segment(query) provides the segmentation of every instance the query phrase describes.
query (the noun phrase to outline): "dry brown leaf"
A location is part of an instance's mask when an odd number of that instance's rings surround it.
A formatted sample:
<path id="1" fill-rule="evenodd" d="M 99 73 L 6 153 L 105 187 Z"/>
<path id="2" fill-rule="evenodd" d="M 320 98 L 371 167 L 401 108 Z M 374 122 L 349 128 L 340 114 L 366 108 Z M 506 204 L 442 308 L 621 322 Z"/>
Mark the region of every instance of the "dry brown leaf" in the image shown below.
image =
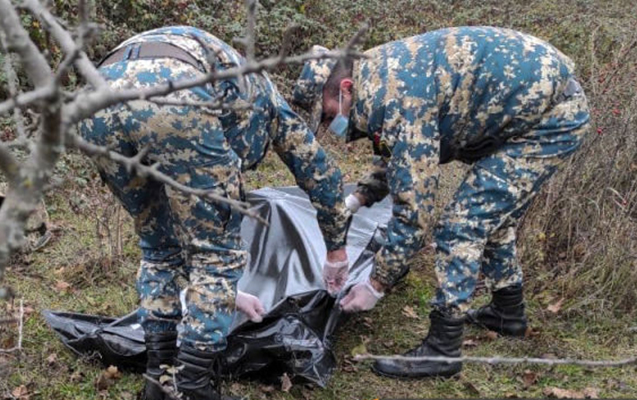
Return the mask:
<path id="1" fill-rule="evenodd" d="M 496 332 L 492 331 L 487 331 L 485 336 L 486 336 L 487 339 L 492 340 L 492 341 L 497 339 L 498 338 L 498 334 Z"/>
<path id="2" fill-rule="evenodd" d="M 533 328 L 529 326 L 526 330 L 524 336 L 524 338 L 529 338 L 538 336 L 542 333 L 541 332 L 540 330 L 533 329 Z"/>
<path id="3" fill-rule="evenodd" d="M 135 399 L 135 394 L 126 391 L 119 394 L 121 400 L 131 400 Z"/>
<path id="4" fill-rule="evenodd" d="M 467 339 L 463 341 L 462 346 L 465 347 L 475 347 L 478 345 L 477 341 L 476 341 L 472 339 Z"/>
<path id="5" fill-rule="evenodd" d="M 57 361 L 57 354 L 55 353 L 51 353 L 47 358 L 46 360 L 48 365 L 50 366 L 54 365 Z"/>
<path id="6" fill-rule="evenodd" d="M 107 379 L 117 379 L 121 378 L 122 374 L 121 373 L 116 366 L 114 366 L 110 365 L 103 373 Z"/>
<path id="7" fill-rule="evenodd" d="M 550 305 L 547 307 L 547 311 L 552 312 L 550 313 L 556 314 L 560 311 L 564 302 L 564 298 L 561 298 L 560 300 L 555 303 Z"/>
<path id="8" fill-rule="evenodd" d="M 57 292 L 62 293 L 66 293 L 70 292 L 71 286 L 69 283 L 61 280 L 57 280 L 55 285 L 54 288 Z"/>
<path id="9" fill-rule="evenodd" d="M 104 391 L 114 384 L 117 379 L 121 378 L 122 374 L 121 373 L 116 366 L 110 366 L 100 374 L 95 381 L 95 386 L 98 391 Z"/>
<path id="10" fill-rule="evenodd" d="M 538 379 L 538 374 L 529 370 L 525 370 L 522 377 L 522 381 L 524 389 L 527 389 L 536 383 L 537 383 Z"/>
<path id="11" fill-rule="evenodd" d="M 28 306 L 24 306 L 23 311 L 24 315 L 28 315 L 34 313 L 35 311 L 36 310 L 32 307 Z"/>
<path id="12" fill-rule="evenodd" d="M 104 373 L 101 373 L 96 379 L 94 383 L 97 390 L 98 391 L 104 391 L 108 389 L 108 387 L 112 385 L 113 381 L 105 377 Z"/>
<path id="13" fill-rule="evenodd" d="M 479 397 L 481 394 L 479 390 L 473 383 L 469 381 L 463 380 L 463 382 L 462 383 L 465 388 L 466 389 L 470 392 L 473 397 Z"/>
<path id="14" fill-rule="evenodd" d="M 599 389 L 591 387 L 588 387 L 584 389 L 583 393 L 586 398 L 593 399 L 599 399 Z"/>
<path id="15" fill-rule="evenodd" d="M 77 370 L 70 375 L 69 380 L 74 383 L 77 383 L 82 381 L 84 377 L 84 375 L 81 371 Z"/>
<path id="16" fill-rule="evenodd" d="M 20 385 L 12 390 L 11 394 L 15 399 L 22 400 L 29 400 L 31 397 L 31 395 L 26 385 Z"/>
<path id="17" fill-rule="evenodd" d="M 407 317 L 413 319 L 421 319 L 411 306 L 404 306 L 402 310 L 402 314 Z"/>
<path id="18" fill-rule="evenodd" d="M 554 387 L 548 387 L 543 389 L 543 394 L 548 397 L 552 397 L 560 399 L 584 399 L 585 397 L 583 393 L 578 391 L 558 388 Z"/>
<path id="19" fill-rule="evenodd" d="M 287 374 L 285 372 L 281 378 L 281 390 L 286 393 L 289 392 L 289 391 L 292 387 L 293 386 L 291 380 Z"/>
<path id="20" fill-rule="evenodd" d="M 1 342 L 0 343 L 0 348 L 5 349 L 7 349 L 15 347 L 16 343 L 15 342 L 15 338 L 12 336 L 8 336 L 4 338 L 3 338 Z"/>
<path id="21" fill-rule="evenodd" d="M 389 340 L 381 342 L 382 345 L 387 348 L 392 348 L 395 344 L 395 342 L 391 340 Z"/>

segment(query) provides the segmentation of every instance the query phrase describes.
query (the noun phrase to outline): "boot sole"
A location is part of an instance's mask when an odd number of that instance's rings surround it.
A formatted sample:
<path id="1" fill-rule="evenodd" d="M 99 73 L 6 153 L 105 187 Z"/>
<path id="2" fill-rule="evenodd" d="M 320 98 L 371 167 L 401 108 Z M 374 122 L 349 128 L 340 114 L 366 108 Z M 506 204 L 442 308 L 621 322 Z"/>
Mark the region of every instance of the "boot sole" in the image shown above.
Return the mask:
<path id="1" fill-rule="evenodd" d="M 407 381 L 416 380 L 427 378 L 439 378 L 448 379 L 453 377 L 457 375 L 461 372 L 462 368 L 456 372 L 444 374 L 431 374 L 408 376 L 400 375 L 396 375 L 378 370 L 372 365 L 370 368 L 376 374 L 380 376 L 394 379 Z"/>

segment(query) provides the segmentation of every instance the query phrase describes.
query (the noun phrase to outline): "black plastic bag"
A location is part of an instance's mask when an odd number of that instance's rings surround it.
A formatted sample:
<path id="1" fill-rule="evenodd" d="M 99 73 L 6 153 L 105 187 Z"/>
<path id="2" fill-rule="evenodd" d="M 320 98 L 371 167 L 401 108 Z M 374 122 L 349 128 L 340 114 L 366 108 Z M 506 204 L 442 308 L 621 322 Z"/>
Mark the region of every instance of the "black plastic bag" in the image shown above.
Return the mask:
<path id="1" fill-rule="evenodd" d="M 333 298 L 323 289 L 321 274 L 325 247 L 315 216 L 315 211 L 304 193 L 295 187 L 273 189 L 267 188 L 249 193 L 248 200 L 258 213 L 270 223 L 268 227 L 251 218 L 244 218 L 241 234 L 250 253 L 250 262 L 238 285 L 241 290 L 259 297 L 268 312 L 261 323 L 252 323 L 239 313 L 235 317 L 225 354 L 226 366 L 224 372 L 230 377 L 257 377 L 262 380 L 278 381 L 283 372 L 296 380 L 305 380 L 325 387 L 335 365 L 333 351 L 333 336 L 345 317 Z M 144 335 L 136 311 L 120 319 L 50 311 L 43 312 L 46 321 L 58 334 L 65 345 L 78 354 L 98 357 L 105 365 L 115 365 L 121 368 L 143 371 L 145 367 Z M 390 202 L 386 200 L 372 208 L 362 208 L 354 217 L 349 229 L 347 251 L 351 266 L 348 287 L 365 278 L 372 272 L 372 261 L 391 213 Z"/>

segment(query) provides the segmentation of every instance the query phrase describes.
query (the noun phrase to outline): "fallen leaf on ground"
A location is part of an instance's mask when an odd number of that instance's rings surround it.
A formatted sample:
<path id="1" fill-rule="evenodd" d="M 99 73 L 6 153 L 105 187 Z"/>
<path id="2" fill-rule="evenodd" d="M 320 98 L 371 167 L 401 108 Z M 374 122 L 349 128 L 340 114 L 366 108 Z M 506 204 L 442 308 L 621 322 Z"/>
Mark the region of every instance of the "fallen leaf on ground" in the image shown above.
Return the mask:
<path id="1" fill-rule="evenodd" d="M 467 339 L 463 341 L 462 346 L 465 347 L 476 347 L 478 344 L 475 340 L 471 339 Z"/>
<path id="2" fill-rule="evenodd" d="M 418 319 L 420 318 L 413 308 L 409 306 L 405 306 L 402 310 L 402 314 L 407 317 L 413 319 Z"/>
<path id="3" fill-rule="evenodd" d="M 29 400 L 31 397 L 28 389 L 25 385 L 21 385 L 12 390 L 11 394 L 15 399 L 22 400 Z"/>
<path id="4" fill-rule="evenodd" d="M 591 387 L 586 387 L 583 392 L 585 397 L 591 399 L 598 399 L 599 397 L 599 389 Z"/>
<path id="5" fill-rule="evenodd" d="M 564 300 L 564 298 L 561 298 L 560 300 L 555 303 L 550 305 L 547 307 L 547 311 L 552 312 L 550 313 L 556 314 L 561 310 Z"/>
<path id="6" fill-rule="evenodd" d="M 48 365 L 51 366 L 57 362 L 57 354 L 55 353 L 53 353 L 49 355 L 46 360 Z"/>
<path id="7" fill-rule="evenodd" d="M 477 397 L 481 395 L 480 391 L 479 390 L 472 382 L 464 380 L 462 383 L 465 388 L 473 395 L 471 396 Z"/>
<path id="8" fill-rule="evenodd" d="M 121 400 L 131 400 L 135 399 L 135 395 L 133 393 L 129 392 L 123 392 L 119 395 Z"/>
<path id="9" fill-rule="evenodd" d="M 122 374 L 121 373 L 116 366 L 115 366 L 110 365 L 104 372 L 105 376 L 110 379 L 117 379 L 121 378 Z"/>
<path id="10" fill-rule="evenodd" d="M 352 357 L 359 355 L 368 354 L 365 343 L 361 343 L 361 344 L 354 347 L 351 351 L 351 356 L 354 356 Z"/>
<path id="11" fill-rule="evenodd" d="M 560 399 L 585 399 L 584 393 L 578 391 L 558 388 L 554 387 L 548 387 L 543 389 L 543 394 L 548 397 L 552 397 Z"/>
<path id="12" fill-rule="evenodd" d="M 538 378 L 538 374 L 529 370 L 525 370 L 523 374 L 522 379 L 524 389 L 527 389 L 536 383 L 537 383 Z"/>
<path id="13" fill-rule="evenodd" d="M 84 375 L 81 371 L 77 370 L 70 375 L 69 380 L 74 383 L 76 383 L 82 381 L 84 377 Z"/>
<path id="14" fill-rule="evenodd" d="M 24 306 L 23 311 L 24 315 L 28 315 L 31 314 L 35 312 L 35 309 L 32 307 L 28 306 Z"/>
<path id="15" fill-rule="evenodd" d="M 497 333 L 493 331 L 487 331 L 485 336 L 486 336 L 487 339 L 492 340 L 496 340 L 498 337 L 498 333 Z"/>
<path id="16" fill-rule="evenodd" d="M 67 282 L 60 280 L 58 280 L 55 285 L 54 288 L 57 292 L 62 293 L 66 293 L 70 292 L 71 284 L 70 284 Z"/>
<path id="17" fill-rule="evenodd" d="M 106 370 L 102 371 L 102 372 L 97 378 L 95 382 L 95 386 L 98 391 L 104 391 L 114 384 L 117 379 L 121 378 L 122 375 L 118 368 L 114 366 L 109 366 Z"/>
<path id="18" fill-rule="evenodd" d="M 293 386 L 291 380 L 287 374 L 285 372 L 281 378 L 281 390 L 286 393 L 289 392 L 289 391 L 292 387 Z"/>
<path id="19" fill-rule="evenodd" d="M 533 329 L 533 328 L 529 326 L 526 330 L 524 336 L 524 338 L 527 338 L 539 336 L 541 332 L 540 330 Z"/>

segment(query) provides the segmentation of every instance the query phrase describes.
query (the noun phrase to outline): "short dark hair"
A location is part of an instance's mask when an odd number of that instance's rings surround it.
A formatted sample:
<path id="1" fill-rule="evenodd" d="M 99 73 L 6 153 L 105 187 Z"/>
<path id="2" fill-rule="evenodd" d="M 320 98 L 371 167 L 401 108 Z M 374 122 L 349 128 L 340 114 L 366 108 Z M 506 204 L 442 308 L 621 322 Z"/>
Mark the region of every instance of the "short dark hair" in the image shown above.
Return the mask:
<path id="1" fill-rule="evenodd" d="M 344 58 L 346 59 L 339 60 L 333 68 L 331 73 L 325 84 L 323 90 L 331 97 L 339 96 L 340 82 L 344 79 L 352 77 L 353 61 L 351 58 Z"/>

